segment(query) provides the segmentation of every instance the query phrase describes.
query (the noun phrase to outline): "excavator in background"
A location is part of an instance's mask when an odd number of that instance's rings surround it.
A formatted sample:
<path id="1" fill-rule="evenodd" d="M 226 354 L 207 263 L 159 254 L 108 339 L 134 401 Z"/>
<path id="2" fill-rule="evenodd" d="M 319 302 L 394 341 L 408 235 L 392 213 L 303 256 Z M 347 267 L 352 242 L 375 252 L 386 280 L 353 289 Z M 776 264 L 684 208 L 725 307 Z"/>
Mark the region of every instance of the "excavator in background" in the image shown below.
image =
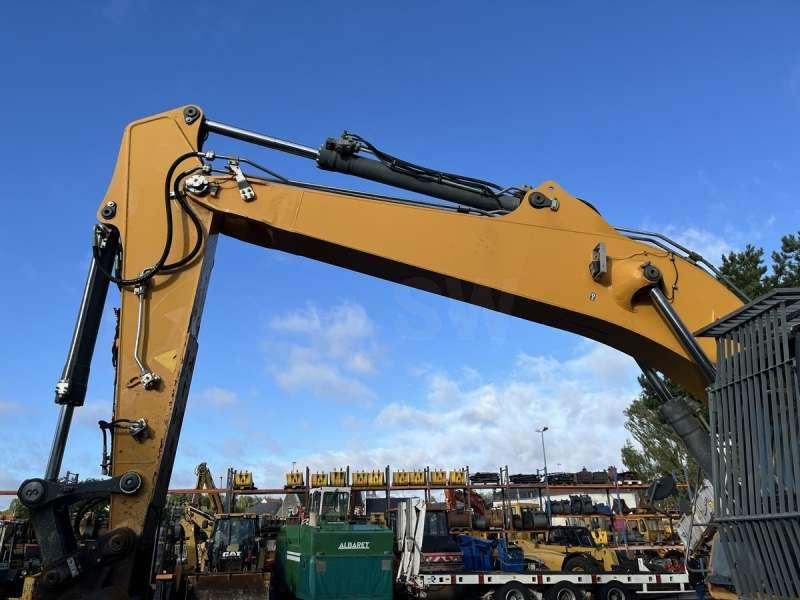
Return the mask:
<path id="1" fill-rule="evenodd" d="M 444 493 L 447 510 L 460 510 L 471 509 L 474 514 L 485 517 L 487 512 L 486 504 L 484 500 L 478 493 L 471 489 L 469 491 L 469 507 L 464 499 L 464 491 L 460 489 L 445 489 Z"/>
<path id="2" fill-rule="evenodd" d="M 251 513 L 234 513 L 224 511 L 221 497 L 206 462 L 196 467 L 196 490 L 208 490 L 212 513 L 206 512 L 190 504 L 183 505 L 177 535 L 169 535 L 160 563 L 155 563 L 157 595 L 160 600 L 176 596 L 199 599 L 232 597 L 238 599 L 267 597 L 270 586 L 270 575 L 268 571 L 269 538 L 275 538 L 275 532 L 262 531 L 258 515 Z M 254 489 L 252 473 L 228 469 L 228 489 Z M 226 496 L 226 506 L 231 506 L 233 499 L 230 490 Z M 200 503 L 201 494 L 192 494 L 192 503 Z"/>
<path id="3" fill-rule="evenodd" d="M 589 337 L 635 357 L 662 401 L 659 411 L 711 478 L 715 491 L 715 523 L 732 566 L 728 581 L 744 597 L 800 595 L 798 556 L 794 542 L 800 511 L 798 461 L 800 438 L 784 434 L 798 429 L 797 357 L 800 290 L 780 290 L 751 303 L 704 259 L 662 235 L 610 225 L 593 205 L 570 194 L 556 182 L 507 186 L 422 166 L 396 157 L 348 131 L 314 148 L 217 122 L 191 104 L 131 123 L 123 135 L 118 161 L 92 231 L 92 258 L 67 360 L 54 397 L 61 410 L 45 472 L 22 482 L 17 495 L 30 512 L 43 557 L 42 573 L 26 585 L 27 598 L 147 597 L 152 594 L 151 557 L 165 501 L 198 345 L 200 321 L 218 235 L 306 257 Z M 84 403 L 91 360 L 109 286 L 117 285 L 122 296 L 113 356 L 116 369 L 112 418 L 102 426 L 111 436 L 110 478 L 67 486 L 58 481 L 73 414 Z M 203 145 L 219 135 L 312 160 L 320 169 L 355 176 L 420 194 L 432 200 L 407 199 L 292 180 L 247 157 L 218 154 Z M 110 530 L 90 546 L 78 545 L 66 516 L 70 505 L 84 499 L 111 493 Z M 659 372 L 701 401 L 711 400 L 708 429 L 683 398 L 668 393 Z M 532 140 L 531 151 L 541 152 L 540 140 Z"/>
<path id="4" fill-rule="evenodd" d="M 225 512 L 222 500 L 214 482 L 213 477 L 207 463 L 203 462 L 196 467 L 195 472 L 197 477 L 194 490 L 209 490 L 208 495 L 211 513 L 215 515 Z M 201 502 L 202 494 L 198 493 L 191 496 L 191 504 L 195 506 L 202 506 Z"/>
<path id="5" fill-rule="evenodd" d="M 182 539 L 185 547 L 186 561 L 184 570 L 188 572 L 208 572 L 208 552 L 207 543 L 211 537 L 216 520 L 216 516 L 190 505 L 185 505 L 180 525 L 182 529 Z"/>

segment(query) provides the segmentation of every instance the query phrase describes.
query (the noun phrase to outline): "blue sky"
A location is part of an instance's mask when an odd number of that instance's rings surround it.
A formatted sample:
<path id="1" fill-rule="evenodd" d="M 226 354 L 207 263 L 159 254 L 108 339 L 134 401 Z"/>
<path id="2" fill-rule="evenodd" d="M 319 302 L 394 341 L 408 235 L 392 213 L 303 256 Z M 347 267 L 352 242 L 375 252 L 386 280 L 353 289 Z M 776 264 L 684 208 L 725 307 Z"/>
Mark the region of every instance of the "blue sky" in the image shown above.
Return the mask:
<path id="1" fill-rule="evenodd" d="M 357 132 L 397 155 L 432 166 L 514 185 L 552 179 L 597 206 L 611 223 L 662 230 L 718 261 L 720 254 L 750 242 L 772 249 L 781 235 L 799 229 L 800 209 L 796 199 L 800 130 L 800 5 L 793 3 L 620 3 L 614 8 L 587 3 L 193 3 L 115 0 L 110 2 L 8 3 L 0 33 L 4 93 L 0 95 L 4 209 L 0 225 L 0 259 L 4 267 L 0 311 L 0 420 L 0 488 L 13 488 L 24 477 L 43 473 L 56 416 L 52 390 L 63 364 L 89 256 L 89 230 L 114 164 L 121 132 L 128 121 L 183 104 L 196 102 L 213 118 L 313 146 L 345 129 Z M 548 424 L 548 465 L 603 467 L 617 461 L 625 437 L 621 412 L 637 389 L 633 364 L 627 357 L 574 336 L 291 256 L 221 240 L 206 308 L 199 355 L 173 483 L 189 485 L 195 463 L 207 460 L 218 475 L 229 465 L 253 469 L 258 485 L 277 485 L 293 461 L 315 467 L 396 465 L 489 468 L 508 463 L 515 472 L 542 466 L 533 429 Z M 86 408 L 79 410 L 64 467 L 88 477 L 99 474 L 100 435 L 95 422 L 110 415 L 112 373 L 109 356 L 112 327 L 108 317 L 100 336 Z M 304 161 L 219 139 L 207 146 L 246 154 L 293 177 L 373 190 L 376 186 L 321 173 Z"/>

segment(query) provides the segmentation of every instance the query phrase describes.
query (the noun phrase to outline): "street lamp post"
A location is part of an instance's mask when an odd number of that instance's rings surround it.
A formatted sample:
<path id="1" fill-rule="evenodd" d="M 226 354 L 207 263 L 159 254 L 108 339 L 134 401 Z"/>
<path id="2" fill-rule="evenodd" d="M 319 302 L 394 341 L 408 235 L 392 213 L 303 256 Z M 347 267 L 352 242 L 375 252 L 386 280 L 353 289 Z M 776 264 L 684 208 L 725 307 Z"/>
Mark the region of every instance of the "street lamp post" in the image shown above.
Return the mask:
<path id="1" fill-rule="evenodd" d="M 549 428 L 545 426 L 535 431 L 540 433 L 541 437 L 543 456 L 545 480 L 546 498 L 547 498 L 546 505 L 546 511 L 549 524 L 552 524 L 551 519 L 551 505 L 549 487 L 549 482 L 546 458 L 546 452 L 544 438 L 544 434 Z"/>

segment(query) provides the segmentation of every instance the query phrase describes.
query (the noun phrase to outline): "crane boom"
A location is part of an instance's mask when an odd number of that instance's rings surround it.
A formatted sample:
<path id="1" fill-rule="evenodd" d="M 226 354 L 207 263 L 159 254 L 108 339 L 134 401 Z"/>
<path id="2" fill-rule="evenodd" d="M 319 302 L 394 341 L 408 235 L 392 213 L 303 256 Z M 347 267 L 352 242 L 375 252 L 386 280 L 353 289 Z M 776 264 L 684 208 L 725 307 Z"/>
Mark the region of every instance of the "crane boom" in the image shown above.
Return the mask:
<path id="1" fill-rule="evenodd" d="M 210 128 L 197 107 L 184 107 L 131 123 L 125 131 L 113 177 L 99 209 L 93 269 L 110 264 L 105 248 L 114 249 L 121 293 L 113 422 L 111 456 L 112 479 L 95 485 L 112 494 L 109 535 L 97 544 L 105 551 L 101 565 L 112 573 L 102 581 L 103 591 L 131 595 L 146 593 L 151 549 L 166 496 L 198 346 L 200 321 L 218 235 L 222 234 L 271 249 L 296 254 L 588 337 L 635 357 L 641 364 L 664 373 L 698 398 L 704 398 L 710 375 L 697 358 L 714 361 L 714 343 L 688 334 L 741 306 L 741 301 L 719 281 L 691 261 L 618 232 L 595 209 L 550 180 L 534 188 L 483 193 L 480 180 L 452 179 L 461 199 L 477 196 L 500 198 L 498 210 L 455 209 L 244 174 L 237 158 L 227 156 L 227 173 L 202 167 L 222 158 L 201 149 Z M 23 481 L 19 497 L 33 509 L 36 530 L 60 532 L 41 548 L 45 557 L 42 594 L 56 597 L 68 583 L 88 594 L 98 592 L 90 558 L 76 549 L 59 523 L 59 508 L 72 502 L 75 492 L 60 487 L 50 478 Z M 59 426 L 50 463 L 59 465 L 67 433 Z M 83 400 L 62 396 L 62 420 L 68 430 L 71 410 Z M 428 179 L 410 166 L 402 174 L 420 182 Z M 296 145 L 294 154 L 314 159 L 304 146 Z M 444 198 L 448 189 L 436 188 Z"/>

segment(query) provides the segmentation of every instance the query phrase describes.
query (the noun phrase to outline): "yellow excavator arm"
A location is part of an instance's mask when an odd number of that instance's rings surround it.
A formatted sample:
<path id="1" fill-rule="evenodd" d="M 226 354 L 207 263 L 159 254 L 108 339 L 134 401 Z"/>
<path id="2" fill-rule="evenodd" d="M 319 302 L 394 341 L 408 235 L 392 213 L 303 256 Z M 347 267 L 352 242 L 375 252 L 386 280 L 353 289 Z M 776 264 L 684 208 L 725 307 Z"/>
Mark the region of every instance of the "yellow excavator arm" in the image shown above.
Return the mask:
<path id="1" fill-rule="evenodd" d="M 220 514 L 224 512 L 223 504 L 219 493 L 214 482 L 213 477 L 207 463 L 203 462 L 196 467 L 196 473 L 197 477 L 195 487 L 196 490 L 209 490 L 208 494 L 211 506 L 211 511 L 213 515 Z M 193 496 L 193 501 L 196 499 Z"/>
<path id="2" fill-rule="evenodd" d="M 356 137 L 330 140 L 318 151 L 206 120 L 199 108 L 188 106 L 131 123 L 125 131 L 115 171 L 97 215 L 94 259 L 87 288 L 84 304 L 103 304 L 108 273 L 114 268 L 122 293 L 116 347 L 116 386 L 111 426 L 110 485 L 112 494 L 109 534 L 98 545 L 105 574 L 101 590 L 89 558 L 64 537 L 57 513 L 72 497 L 55 483 L 73 407 L 80 406 L 89 366 L 66 368 L 56 398 L 63 410 L 46 477 L 24 481 L 19 497 L 34 510 L 37 532 L 56 530 L 60 539 L 44 545 L 45 562 L 40 594 L 58 596 L 67 584 L 85 593 L 146 594 L 150 556 L 171 473 L 197 349 L 200 321 L 218 234 L 222 234 L 271 249 L 292 253 L 575 333 L 602 342 L 636 358 L 645 368 L 660 371 L 701 400 L 713 374 L 714 344 L 690 334 L 742 305 L 741 299 L 696 263 L 697 256 L 682 257 L 657 239 L 615 229 L 592 207 L 549 180 L 538 186 L 493 191 L 477 180 L 431 173 L 409 163 L 398 162 Z M 256 164 L 236 157 L 221 157 L 201 147 L 208 133 L 222 134 L 286 151 L 317 161 L 319 167 L 356 174 L 454 201 L 458 206 L 410 201 L 289 181 L 277 176 L 256 177 L 243 172 Z M 86 313 L 75 332 L 93 329 L 88 307 Z M 359 161 L 364 152 L 378 158 L 374 163 Z"/>

